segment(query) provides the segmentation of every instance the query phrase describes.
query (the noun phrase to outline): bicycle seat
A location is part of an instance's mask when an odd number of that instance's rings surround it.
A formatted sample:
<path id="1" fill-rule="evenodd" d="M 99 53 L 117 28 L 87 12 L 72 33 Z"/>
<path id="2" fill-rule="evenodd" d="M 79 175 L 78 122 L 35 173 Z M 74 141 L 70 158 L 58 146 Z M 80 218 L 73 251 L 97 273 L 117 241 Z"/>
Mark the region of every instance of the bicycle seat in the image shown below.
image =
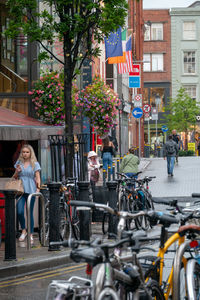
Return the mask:
<path id="1" fill-rule="evenodd" d="M 72 250 L 70 254 L 70 257 L 73 261 L 78 262 L 85 262 L 89 264 L 94 267 L 95 266 L 103 262 L 103 251 L 99 248 L 98 247 L 92 248 L 88 247 L 90 248 L 76 249 Z"/>
<path id="2" fill-rule="evenodd" d="M 200 234 L 200 226 L 193 224 L 189 224 L 191 225 L 185 225 L 180 227 L 177 232 L 178 232 L 180 236 L 184 236 L 187 233 L 193 233 Z"/>

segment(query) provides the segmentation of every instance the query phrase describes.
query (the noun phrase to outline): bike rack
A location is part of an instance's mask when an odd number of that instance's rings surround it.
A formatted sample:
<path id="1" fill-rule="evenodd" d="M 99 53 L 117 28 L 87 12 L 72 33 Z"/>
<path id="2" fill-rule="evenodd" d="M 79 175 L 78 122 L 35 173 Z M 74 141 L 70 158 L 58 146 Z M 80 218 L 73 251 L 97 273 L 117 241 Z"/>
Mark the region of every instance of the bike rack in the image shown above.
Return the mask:
<path id="1" fill-rule="evenodd" d="M 38 197 L 36 196 L 40 197 L 38 199 L 42 201 L 42 220 L 41 224 L 43 229 L 43 233 L 45 230 L 45 199 L 42 193 L 33 193 L 28 196 L 26 209 L 27 211 L 27 250 L 30 250 L 31 246 L 30 235 L 31 234 L 30 229 L 30 206 L 31 200 L 33 196 Z M 46 246 L 45 235 L 44 233 L 42 236 L 42 241 L 41 239 L 42 246 Z"/>

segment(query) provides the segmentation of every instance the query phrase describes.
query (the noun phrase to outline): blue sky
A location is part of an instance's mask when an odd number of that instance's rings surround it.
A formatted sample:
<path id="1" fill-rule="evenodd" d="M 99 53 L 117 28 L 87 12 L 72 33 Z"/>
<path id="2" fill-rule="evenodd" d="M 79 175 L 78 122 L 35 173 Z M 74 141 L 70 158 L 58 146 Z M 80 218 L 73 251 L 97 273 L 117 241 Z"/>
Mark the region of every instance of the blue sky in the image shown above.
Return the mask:
<path id="1" fill-rule="evenodd" d="M 163 8 L 180 7 L 187 7 L 193 3 L 197 1 L 193 0 L 143 0 L 143 6 L 144 10 L 146 8 Z"/>

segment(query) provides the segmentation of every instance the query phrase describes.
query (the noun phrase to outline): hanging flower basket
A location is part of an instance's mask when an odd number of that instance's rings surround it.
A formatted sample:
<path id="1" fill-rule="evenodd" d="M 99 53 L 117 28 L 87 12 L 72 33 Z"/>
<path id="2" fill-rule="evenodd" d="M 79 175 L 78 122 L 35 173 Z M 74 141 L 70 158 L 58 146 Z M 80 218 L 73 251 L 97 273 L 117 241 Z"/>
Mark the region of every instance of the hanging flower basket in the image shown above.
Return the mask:
<path id="1" fill-rule="evenodd" d="M 117 113 L 117 108 L 120 104 L 120 100 L 111 88 L 107 85 L 104 82 L 100 77 L 94 77 L 92 84 L 89 85 L 84 89 L 76 93 L 73 98 L 73 115 L 82 114 L 90 119 L 90 122 L 94 129 L 100 136 L 104 136 L 108 134 L 110 129 L 116 124 L 116 120 L 118 112 Z"/>

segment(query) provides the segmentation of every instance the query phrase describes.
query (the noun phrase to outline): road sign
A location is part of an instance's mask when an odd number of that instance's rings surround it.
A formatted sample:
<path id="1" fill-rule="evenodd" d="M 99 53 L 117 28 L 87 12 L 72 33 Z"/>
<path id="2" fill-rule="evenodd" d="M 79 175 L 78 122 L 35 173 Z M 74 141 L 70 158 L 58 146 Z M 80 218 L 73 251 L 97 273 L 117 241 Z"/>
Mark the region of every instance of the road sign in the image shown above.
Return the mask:
<path id="1" fill-rule="evenodd" d="M 134 101 L 134 107 L 142 107 L 142 101 L 137 102 L 139 101 Z"/>
<path id="2" fill-rule="evenodd" d="M 164 124 L 161 128 L 161 129 L 163 132 L 167 132 L 168 131 L 168 127 L 165 125 Z"/>
<path id="3" fill-rule="evenodd" d="M 133 117 L 138 118 L 138 119 L 142 117 L 143 113 L 142 109 L 139 107 L 137 107 L 133 109 L 132 113 Z"/>
<path id="4" fill-rule="evenodd" d="M 133 64 L 133 72 L 131 72 L 130 71 L 129 76 L 140 76 L 140 64 Z"/>
<path id="5" fill-rule="evenodd" d="M 129 88 L 140 88 L 141 87 L 140 82 L 140 76 L 129 76 Z"/>
<path id="6" fill-rule="evenodd" d="M 134 101 L 142 101 L 142 94 L 136 94 L 134 97 Z"/>
<path id="7" fill-rule="evenodd" d="M 151 110 L 151 106 L 148 104 L 144 104 L 143 107 L 143 112 L 145 113 L 149 113 Z"/>
<path id="8" fill-rule="evenodd" d="M 148 113 L 144 112 L 144 117 L 146 118 L 150 118 L 150 113 Z"/>

